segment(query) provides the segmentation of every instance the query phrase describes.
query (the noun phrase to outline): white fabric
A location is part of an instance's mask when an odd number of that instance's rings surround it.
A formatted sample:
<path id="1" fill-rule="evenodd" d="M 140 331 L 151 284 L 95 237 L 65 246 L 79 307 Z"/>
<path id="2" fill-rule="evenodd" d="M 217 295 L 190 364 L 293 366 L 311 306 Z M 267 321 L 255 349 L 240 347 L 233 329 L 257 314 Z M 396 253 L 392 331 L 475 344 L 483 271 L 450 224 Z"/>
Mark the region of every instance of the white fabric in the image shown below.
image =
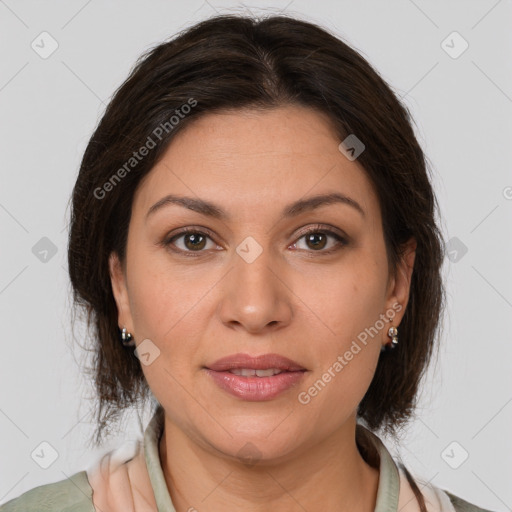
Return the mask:
<path id="1" fill-rule="evenodd" d="M 428 512 L 456 512 L 447 494 L 442 490 L 430 483 L 427 483 L 418 478 L 413 476 L 417 485 L 424 497 Z M 402 468 L 398 466 L 400 477 L 400 487 L 398 508 L 399 512 L 420 512 L 419 504 L 413 491 Z"/>

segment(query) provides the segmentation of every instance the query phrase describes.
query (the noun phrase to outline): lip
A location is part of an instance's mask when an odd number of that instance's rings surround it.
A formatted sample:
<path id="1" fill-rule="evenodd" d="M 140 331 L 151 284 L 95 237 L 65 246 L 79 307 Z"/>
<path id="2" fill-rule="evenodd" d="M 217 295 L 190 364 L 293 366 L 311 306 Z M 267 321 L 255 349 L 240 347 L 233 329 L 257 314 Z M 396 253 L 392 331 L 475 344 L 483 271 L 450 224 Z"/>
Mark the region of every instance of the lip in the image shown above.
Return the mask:
<path id="1" fill-rule="evenodd" d="M 244 377 L 233 374 L 228 371 L 217 371 L 205 369 L 207 373 L 212 379 L 221 389 L 238 398 L 248 401 L 265 401 L 270 400 L 298 384 L 304 376 L 307 370 L 288 371 L 269 377 Z"/>
<path id="2" fill-rule="evenodd" d="M 253 356 L 238 353 L 218 360 L 204 369 L 219 388 L 238 398 L 248 401 L 267 401 L 272 399 L 298 384 L 302 379 L 307 370 L 298 363 L 278 354 L 266 354 L 258 356 Z M 277 368 L 283 372 L 269 377 L 244 377 L 233 374 L 228 370 L 241 368 L 254 369 L 262 369 Z"/>
<path id="3" fill-rule="evenodd" d="M 243 353 L 238 353 L 220 359 L 205 367 L 211 370 L 219 372 L 242 368 L 253 369 L 265 369 L 274 368 L 285 371 L 302 371 L 306 369 L 298 363 L 290 359 L 275 353 L 270 353 L 257 356 L 253 356 Z"/>

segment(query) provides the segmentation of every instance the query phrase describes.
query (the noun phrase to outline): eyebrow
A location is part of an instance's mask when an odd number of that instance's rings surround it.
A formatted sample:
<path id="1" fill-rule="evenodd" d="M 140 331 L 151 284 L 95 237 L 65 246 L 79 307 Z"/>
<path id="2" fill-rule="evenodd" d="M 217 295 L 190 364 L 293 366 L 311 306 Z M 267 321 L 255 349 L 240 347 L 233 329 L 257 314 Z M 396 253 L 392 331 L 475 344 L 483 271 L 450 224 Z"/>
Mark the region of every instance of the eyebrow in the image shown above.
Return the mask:
<path id="1" fill-rule="evenodd" d="M 365 217 L 365 212 L 358 202 L 351 198 L 341 193 L 329 193 L 298 200 L 288 205 L 282 210 L 281 215 L 284 218 L 291 218 L 307 211 L 311 211 L 326 205 L 335 204 L 345 204 L 352 207 Z M 168 205 L 178 205 L 201 214 L 207 216 L 226 221 L 230 219 L 230 215 L 219 206 L 206 200 L 189 197 L 169 194 L 151 206 L 146 215 L 146 219 L 157 211 Z"/>

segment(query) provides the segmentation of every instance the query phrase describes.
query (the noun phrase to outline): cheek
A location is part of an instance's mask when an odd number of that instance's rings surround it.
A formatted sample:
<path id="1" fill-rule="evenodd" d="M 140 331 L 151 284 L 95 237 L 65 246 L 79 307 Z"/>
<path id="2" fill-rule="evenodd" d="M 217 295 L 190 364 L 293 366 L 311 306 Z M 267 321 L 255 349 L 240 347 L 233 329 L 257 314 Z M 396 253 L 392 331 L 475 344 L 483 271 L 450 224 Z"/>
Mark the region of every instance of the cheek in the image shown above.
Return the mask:
<path id="1" fill-rule="evenodd" d="M 194 328 L 194 322 L 190 321 L 206 290 L 210 286 L 209 282 L 204 280 L 193 274 L 192 268 L 177 272 L 176 267 L 170 264 L 170 260 L 163 251 L 153 252 L 147 250 L 133 253 L 128 274 L 130 278 L 129 284 L 130 306 L 135 330 L 139 335 L 153 339 L 157 342 L 163 344 L 171 343 L 177 336 L 182 337 L 187 334 L 187 328 Z"/>
<path id="2" fill-rule="evenodd" d="M 385 310 L 385 299 L 387 275 L 383 265 L 374 257 L 357 252 L 351 257 L 346 259 L 339 265 L 319 268 L 305 280 L 298 281 L 294 287 L 294 291 L 311 311 L 307 314 L 311 319 L 311 325 L 318 333 L 318 338 L 324 341 L 323 346 L 334 347 L 338 350 L 342 350 L 361 333 L 375 325 Z"/>
<path id="3" fill-rule="evenodd" d="M 168 287 L 165 277 L 156 273 L 154 269 L 150 270 L 144 265 L 133 265 L 130 277 L 130 305 L 135 330 L 139 337 L 142 336 L 156 341 L 161 339 L 162 331 L 170 329 L 173 324 L 174 316 L 177 312 L 177 308 L 172 306 L 177 304 L 176 289 Z"/>
<path id="4" fill-rule="evenodd" d="M 314 371 L 306 386 L 300 390 L 306 392 L 301 403 L 308 402 L 310 406 L 316 410 L 315 414 L 324 415 L 323 421 L 340 420 L 353 411 L 366 392 L 372 380 L 378 361 L 383 334 L 388 325 L 379 317 L 385 310 L 385 286 L 387 278 L 383 265 L 375 257 L 369 256 L 365 258 L 358 254 L 358 258 L 338 269 L 331 269 L 329 279 L 324 276 L 317 275 L 315 281 L 319 285 L 309 289 L 310 307 L 316 313 L 314 323 L 310 323 L 317 333 L 315 346 L 315 352 L 319 366 Z M 338 404 L 334 411 L 325 407 L 326 402 Z"/>
<path id="5" fill-rule="evenodd" d="M 176 273 L 160 258 L 143 253 L 133 256 L 129 272 L 130 304 L 137 343 L 143 340 L 150 340 L 151 344 L 146 343 L 145 347 L 150 354 L 150 364 L 141 364 L 142 371 L 151 390 L 160 403 L 164 404 L 167 411 L 184 411 L 190 408 L 190 397 L 185 389 L 191 389 L 185 383 L 189 382 L 191 362 L 195 361 L 204 327 L 201 323 L 201 316 L 198 312 L 200 307 L 199 300 L 204 294 L 205 288 L 194 279 Z"/>
<path id="6" fill-rule="evenodd" d="M 180 280 L 154 258 L 142 255 L 138 258 L 133 256 L 129 273 L 130 279 L 129 283 L 130 305 L 137 344 L 145 343 L 138 352 L 150 354 L 146 365 L 141 355 L 141 367 L 149 387 L 160 402 L 164 403 L 170 397 L 181 407 L 185 407 L 187 401 L 182 389 L 182 384 L 190 380 L 190 364 L 195 360 L 201 333 L 204 329 L 197 314 L 198 297 L 203 295 L 197 291 L 198 286 L 193 280 L 185 279 Z"/>

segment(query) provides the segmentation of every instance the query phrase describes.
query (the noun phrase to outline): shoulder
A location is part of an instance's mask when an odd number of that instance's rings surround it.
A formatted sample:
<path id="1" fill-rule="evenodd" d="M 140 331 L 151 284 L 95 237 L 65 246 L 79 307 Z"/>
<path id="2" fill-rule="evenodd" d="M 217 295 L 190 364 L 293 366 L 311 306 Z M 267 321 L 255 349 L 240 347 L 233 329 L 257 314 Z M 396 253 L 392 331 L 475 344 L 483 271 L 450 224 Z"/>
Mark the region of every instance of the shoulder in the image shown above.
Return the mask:
<path id="1" fill-rule="evenodd" d="M 92 500 L 92 489 L 88 480 L 86 471 L 80 471 L 65 479 L 52 483 L 43 485 L 36 487 L 9 501 L 0 506 L 0 512 L 96 512 Z"/>
<path id="2" fill-rule="evenodd" d="M 451 502 L 454 508 L 458 512 L 495 512 L 480 507 L 465 500 L 460 497 L 453 494 L 446 490 L 442 489 L 442 491 L 447 495 Z"/>
<path id="3" fill-rule="evenodd" d="M 423 497 L 428 512 L 495 512 L 488 509 L 485 509 L 467 501 L 444 488 L 434 485 L 431 481 L 427 481 L 423 478 L 411 474 L 401 462 L 398 467 L 400 478 L 400 489 L 398 510 L 402 510 L 407 511 L 411 510 L 418 511 L 419 509 L 416 493 L 420 493 Z M 412 490 L 415 486 L 416 491 Z"/>

